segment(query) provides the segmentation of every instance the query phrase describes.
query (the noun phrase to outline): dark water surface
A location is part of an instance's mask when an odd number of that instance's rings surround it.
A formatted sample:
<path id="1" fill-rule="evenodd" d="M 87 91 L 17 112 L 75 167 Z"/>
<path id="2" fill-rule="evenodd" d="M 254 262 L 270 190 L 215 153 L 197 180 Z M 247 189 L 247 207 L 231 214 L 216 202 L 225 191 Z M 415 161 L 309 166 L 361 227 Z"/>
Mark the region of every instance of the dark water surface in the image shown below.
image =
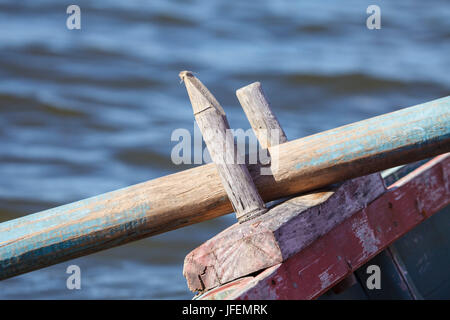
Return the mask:
<path id="1" fill-rule="evenodd" d="M 448 0 L 420 1 L 376 1 L 381 8 L 382 30 L 367 30 L 366 25 L 366 8 L 374 1 L 230 1 L 226 0 L 76 1 L 82 10 L 82 30 L 69 31 L 66 27 L 66 9 L 69 3 L 54 0 L 0 1 L 0 222 L 186 169 L 171 163 L 170 152 L 176 143 L 170 140 L 172 131 L 181 127 L 193 131 L 193 115 L 184 87 L 179 83 L 178 74 L 181 70 L 193 70 L 222 103 L 232 127 L 246 129 L 250 127 L 235 97 L 235 90 L 251 82 L 260 80 L 289 139 L 293 139 L 444 96 L 450 93 L 450 6 Z M 0 298 L 112 298 L 192 298 L 182 275 L 183 258 L 188 252 L 233 222 L 233 216 L 228 216 L 178 230 L 0 282 Z M 77 263 L 82 269 L 82 291 L 66 290 L 66 267 Z"/>

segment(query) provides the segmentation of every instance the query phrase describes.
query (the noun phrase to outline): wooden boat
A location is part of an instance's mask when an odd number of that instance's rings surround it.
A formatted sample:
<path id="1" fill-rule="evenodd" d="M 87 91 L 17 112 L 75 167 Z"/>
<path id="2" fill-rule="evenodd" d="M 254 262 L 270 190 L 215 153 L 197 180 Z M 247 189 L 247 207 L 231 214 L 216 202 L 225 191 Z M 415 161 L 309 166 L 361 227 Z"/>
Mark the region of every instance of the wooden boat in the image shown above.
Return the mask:
<path id="1" fill-rule="evenodd" d="M 447 299 L 450 295 L 450 278 L 448 274 L 450 259 L 448 255 L 450 239 L 448 232 L 450 208 L 449 176 L 450 170 L 450 154 L 447 153 L 427 161 L 423 161 L 398 168 L 394 171 L 383 172 L 383 181 L 388 186 L 376 199 L 365 204 L 363 208 L 354 212 L 350 209 L 351 216 L 321 236 L 280 262 L 273 261 L 271 266 L 202 292 L 196 299 L 352 299 Z M 366 284 L 370 276 L 369 267 L 376 265 L 381 273 L 380 288 L 371 288 Z M 338 205 L 338 198 L 331 198 L 329 206 Z M 315 212 L 314 206 L 302 213 L 307 215 Z M 242 256 L 242 263 L 256 257 Z M 227 269 L 232 262 L 226 262 L 223 269 Z M 184 267 L 189 269 L 190 265 Z"/>
<path id="2" fill-rule="evenodd" d="M 352 273 L 412 228 L 449 204 L 449 196 L 450 96 L 289 142 L 272 112 L 259 83 L 238 90 L 238 97 L 262 146 L 278 156 L 276 165 L 272 160 L 270 175 L 261 175 L 261 165 L 205 165 L 84 200 L 2 223 L 0 227 L 0 280 L 136 240 L 206 220 L 235 211 L 239 222 L 196 249 L 186 257 L 184 273 L 192 290 L 201 292 L 200 298 L 266 298 L 281 299 L 316 298 L 344 279 L 351 284 Z M 182 73 L 199 126 L 207 129 L 212 124 L 216 134 L 203 133 L 209 152 L 226 137 L 220 133 L 228 127 L 225 114 L 217 101 L 201 82 L 189 73 Z M 379 171 L 434 157 L 387 188 Z M 284 197 L 292 197 L 271 207 L 264 204 Z M 277 140 L 261 132 L 278 132 Z M 383 179 L 391 181 L 398 172 Z M 399 171 L 406 172 L 413 167 L 407 166 Z"/>

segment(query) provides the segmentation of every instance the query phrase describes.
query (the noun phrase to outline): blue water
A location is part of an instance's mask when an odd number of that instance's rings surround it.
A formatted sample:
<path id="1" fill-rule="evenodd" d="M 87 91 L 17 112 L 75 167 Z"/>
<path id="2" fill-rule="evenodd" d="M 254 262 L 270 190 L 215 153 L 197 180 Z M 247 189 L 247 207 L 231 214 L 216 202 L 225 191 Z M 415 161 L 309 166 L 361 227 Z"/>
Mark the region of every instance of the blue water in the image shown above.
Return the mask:
<path id="1" fill-rule="evenodd" d="M 235 90 L 254 81 L 261 82 L 289 139 L 293 139 L 448 95 L 450 90 L 450 3 L 444 0 L 422 1 L 376 1 L 381 9 L 381 30 L 366 29 L 367 7 L 373 1 L 228 1 L 224 0 L 76 1 L 81 9 L 81 30 L 66 29 L 67 3 L 53 0 L 15 1 L 0 0 L 0 222 L 186 169 L 171 163 L 170 153 L 175 144 L 170 139 L 173 129 L 184 128 L 193 131 L 192 110 L 183 85 L 179 83 L 178 72 L 191 69 L 211 90 L 222 104 L 233 128 L 249 129 L 249 125 L 235 97 Z M 182 276 L 183 259 L 188 252 L 233 222 L 232 215 L 140 241 L 0 282 L 0 298 L 50 299 L 139 298 L 167 299 L 192 297 Z M 66 287 L 66 268 L 71 264 L 80 265 L 82 272 L 82 289 L 70 291 Z"/>

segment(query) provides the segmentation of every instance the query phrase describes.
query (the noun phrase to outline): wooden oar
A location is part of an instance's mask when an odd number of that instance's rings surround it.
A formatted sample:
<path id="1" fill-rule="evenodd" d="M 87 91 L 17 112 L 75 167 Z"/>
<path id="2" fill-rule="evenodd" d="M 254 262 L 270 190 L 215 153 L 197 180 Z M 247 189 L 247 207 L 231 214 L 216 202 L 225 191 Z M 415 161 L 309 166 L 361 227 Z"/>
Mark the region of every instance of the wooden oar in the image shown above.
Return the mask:
<path id="1" fill-rule="evenodd" d="M 0 280 L 136 240 L 210 219 L 231 212 L 232 208 L 214 164 L 208 164 L 77 202 L 16 219 L 0 224 Z M 260 167 L 256 165 L 249 166 L 249 171 L 262 199 L 266 201 L 314 189 L 337 182 L 423 159 L 450 151 L 450 96 L 429 102 L 282 144 L 269 148 L 271 156 L 278 153 L 277 170 L 273 170 L 273 175 L 260 175 Z"/>

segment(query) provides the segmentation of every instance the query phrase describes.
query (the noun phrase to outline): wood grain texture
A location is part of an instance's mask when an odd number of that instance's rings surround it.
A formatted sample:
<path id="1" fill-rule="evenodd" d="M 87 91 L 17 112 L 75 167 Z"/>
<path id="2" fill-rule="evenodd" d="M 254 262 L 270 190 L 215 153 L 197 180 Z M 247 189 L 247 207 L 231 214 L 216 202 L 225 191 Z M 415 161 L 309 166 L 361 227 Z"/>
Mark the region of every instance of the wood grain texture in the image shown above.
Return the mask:
<path id="1" fill-rule="evenodd" d="M 2 223 L 0 227 L 0 279 L 6 278 L 157 234 L 210 219 L 233 211 L 214 164 L 208 164 L 91 198 Z M 267 202 L 278 198 L 312 190 L 337 182 L 368 174 L 399 165 L 423 159 L 450 151 L 450 96 L 440 99 L 282 144 L 272 148 L 278 148 L 279 158 L 277 170 L 273 170 L 273 175 L 260 175 L 260 166 L 250 166 L 249 170 L 263 200 Z"/>
<path id="2" fill-rule="evenodd" d="M 223 295 L 221 286 L 201 295 L 198 299 L 313 299 L 318 297 L 361 266 L 400 237 L 432 215 L 450 204 L 450 154 L 444 154 L 428 162 L 401 179 L 389 187 L 388 191 L 322 237 L 300 252 L 294 255 L 284 262 L 266 269 L 255 276 L 248 276 L 228 284 Z"/>
<path id="3" fill-rule="evenodd" d="M 187 280 L 188 286 L 191 291 L 205 291 L 228 282 L 282 262 L 306 247 L 319 237 L 325 234 L 333 228 L 385 192 L 385 187 L 381 177 L 378 173 L 347 181 L 336 188 L 304 195 L 290 199 L 272 208 L 264 215 L 242 224 L 235 224 L 223 231 L 194 250 L 186 256 L 183 273 Z"/>
<path id="4" fill-rule="evenodd" d="M 287 142 L 287 138 L 276 117 L 271 110 L 270 105 L 262 89 L 260 82 L 255 82 L 236 91 L 236 94 L 241 105 L 262 148 L 266 149 L 273 146 Z"/>
<path id="5" fill-rule="evenodd" d="M 198 79 L 189 71 L 184 71 L 180 73 L 180 77 L 184 82 L 192 105 L 195 118 L 212 159 L 215 164 L 223 185 L 232 204 L 237 218 L 240 223 L 244 222 L 265 213 L 267 209 L 256 188 L 245 164 L 238 164 L 238 150 L 229 126 L 225 113 L 219 103 L 202 82 Z"/>

